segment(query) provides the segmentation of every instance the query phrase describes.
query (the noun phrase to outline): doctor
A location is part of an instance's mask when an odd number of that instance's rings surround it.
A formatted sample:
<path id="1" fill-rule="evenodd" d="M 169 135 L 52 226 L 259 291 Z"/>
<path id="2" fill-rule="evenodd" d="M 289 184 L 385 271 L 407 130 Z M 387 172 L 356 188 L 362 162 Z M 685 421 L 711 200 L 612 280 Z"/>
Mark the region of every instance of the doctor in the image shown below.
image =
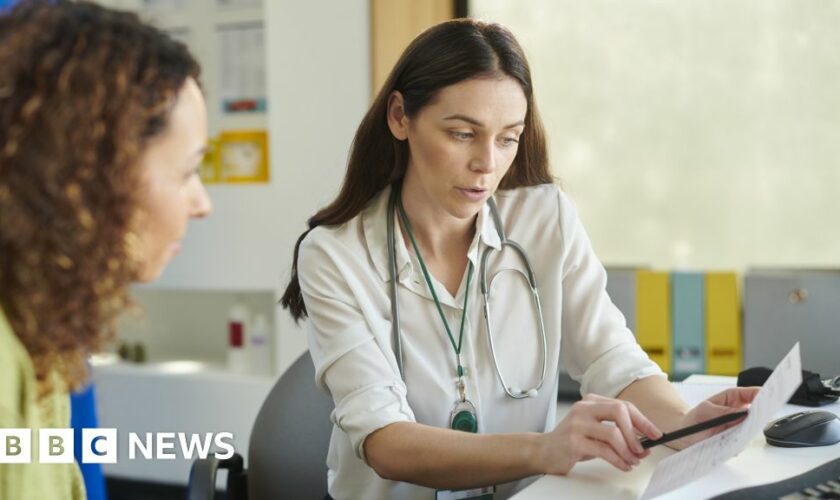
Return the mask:
<path id="1" fill-rule="evenodd" d="M 336 200 L 309 219 L 310 228 L 297 243 L 292 279 L 282 301 L 296 319 L 309 318 L 309 341 L 318 383 L 330 392 L 336 404 L 328 462 L 329 494 L 336 499 L 391 499 L 466 498 L 482 489 L 504 499 L 525 486 L 530 475 L 567 473 L 577 462 L 598 457 L 627 472 L 647 455 L 636 436 L 660 437 L 660 433 L 748 406 L 756 390 L 734 388 L 689 410 L 660 371 L 641 349 L 605 291 L 606 275 L 568 197 L 556 186 L 549 172 L 545 137 L 534 99 L 529 67 L 520 45 L 505 27 L 471 20 L 455 20 L 438 25 L 421 34 L 404 52 L 357 130 L 343 187 Z M 561 361 L 571 376 L 581 382 L 584 397 L 558 425 L 555 421 L 558 367 Z M 674 447 L 684 447 L 721 429 L 677 441 Z"/>

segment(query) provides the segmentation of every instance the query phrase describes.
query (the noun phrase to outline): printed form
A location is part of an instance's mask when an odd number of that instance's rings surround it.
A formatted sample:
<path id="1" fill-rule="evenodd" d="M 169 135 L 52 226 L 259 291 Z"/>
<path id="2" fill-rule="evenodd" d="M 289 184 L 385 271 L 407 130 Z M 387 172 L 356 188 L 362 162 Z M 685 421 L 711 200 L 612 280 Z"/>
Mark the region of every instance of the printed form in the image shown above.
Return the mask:
<path id="1" fill-rule="evenodd" d="M 799 343 L 797 343 L 779 364 L 767 380 L 749 408 L 749 414 L 742 423 L 721 433 L 699 442 L 663 460 L 658 464 L 650 481 L 641 499 L 646 500 L 672 491 L 699 478 L 745 449 L 749 443 L 787 402 L 802 382 L 801 364 Z"/>

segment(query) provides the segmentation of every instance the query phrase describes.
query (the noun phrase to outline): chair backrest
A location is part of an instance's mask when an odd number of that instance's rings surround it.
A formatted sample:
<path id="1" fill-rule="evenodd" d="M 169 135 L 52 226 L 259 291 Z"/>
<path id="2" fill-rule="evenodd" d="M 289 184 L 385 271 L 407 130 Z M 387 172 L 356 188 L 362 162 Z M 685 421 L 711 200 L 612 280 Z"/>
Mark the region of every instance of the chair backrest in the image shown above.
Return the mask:
<path id="1" fill-rule="evenodd" d="M 250 438 L 248 458 L 248 495 L 250 500 L 309 499 L 323 499 L 327 493 L 327 474 L 326 459 L 332 428 L 329 416 L 334 406 L 331 397 L 316 386 L 314 368 L 309 353 L 305 351 L 280 378 L 272 389 L 258 413 Z"/>

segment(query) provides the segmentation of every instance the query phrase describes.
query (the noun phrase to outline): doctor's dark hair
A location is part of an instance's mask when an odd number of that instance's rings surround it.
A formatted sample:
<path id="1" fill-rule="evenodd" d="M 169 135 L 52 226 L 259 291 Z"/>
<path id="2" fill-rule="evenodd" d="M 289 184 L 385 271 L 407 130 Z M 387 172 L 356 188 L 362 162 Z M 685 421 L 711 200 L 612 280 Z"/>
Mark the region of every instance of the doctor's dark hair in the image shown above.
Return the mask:
<path id="1" fill-rule="evenodd" d="M 316 213 L 308 222 L 309 229 L 300 236 L 295 247 L 291 279 L 280 302 L 297 321 L 307 315 L 300 288 L 297 271 L 299 245 L 311 230 L 320 225 L 333 226 L 347 222 L 359 214 L 379 192 L 388 186 L 402 181 L 408 164 L 409 150 L 407 141 L 399 141 L 392 134 L 387 123 L 388 99 L 395 90 L 403 95 L 406 116 L 412 117 L 431 102 L 442 88 L 470 79 L 511 77 L 520 84 L 527 100 L 525 124 L 518 151 L 510 169 L 500 182 L 499 190 L 554 182 L 549 170 L 544 130 L 534 101 L 530 69 L 523 51 L 511 32 L 502 26 L 469 19 L 456 19 L 439 24 L 420 34 L 404 51 L 357 129 L 351 149 L 346 174 L 338 197 L 330 204 Z"/>
<path id="2" fill-rule="evenodd" d="M 87 380 L 86 357 L 99 350 L 113 337 L 117 316 L 130 305 L 129 286 L 136 277 L 138 236 L 133 232 L 141 189 L 141 157 L 150 141 L 166 129 L 177 95 L 189 78 L 198 78 L 199 66 L 183 44 L 139 20 L 135 14 L 108 9 L 92 3 L 57 0 L 25 0 L 0 18 L 0 310 L 32 360 L 42 396 L 63 384 L 75 389 Z"/>

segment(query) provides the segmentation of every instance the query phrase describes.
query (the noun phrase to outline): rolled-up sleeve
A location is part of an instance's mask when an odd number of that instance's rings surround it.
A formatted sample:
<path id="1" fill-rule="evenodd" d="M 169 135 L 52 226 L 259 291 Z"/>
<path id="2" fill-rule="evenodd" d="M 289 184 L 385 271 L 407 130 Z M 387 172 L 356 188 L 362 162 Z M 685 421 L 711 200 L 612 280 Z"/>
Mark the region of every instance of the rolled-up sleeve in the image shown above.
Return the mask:
<path id="1" fill-rule="evenodd" d="M 594 252 L 589 239 L 577 215 L 574 204 L 558 189 L 558 197 L 563 243 L 563 312 L 561 350 L 564 366 L 571 377 L 580 382 L 582 394 L 593 393 L 614 398 L 626 387 L 636 380 L 650 376 L 665 376 L 659 366 L 652 362 L 637 342 L 633 334 L 627 327 L 625 318 L 606 293 L 607 274 Z"/>
<path id="2" fill-rule="evenodd" d="M 365 314 L 366 284 L 354 274 L 352 262 L 341 262 L 344 255 L 352 259 L 352 252 L 343 253 L 341 248 L 330 248 L 331 240 L 315 230 L 305 238 L 299 249 L 298 273 L 302 294 L 309 318 L 308 341 L 316 372 L 316 383 L 330 392 L 335 403 L 335 409 L 331 416 L 333 423 L 348 436 L 357 456 L 364 460 L 364 440 L 373 432 L 392 423 L 403 421 L 415 421 L 415 416 L 407 401 L 405 384 L 399 375 L 394 356 L 387 342 L 390 332 L 390 322 L 373 314 Z"/>

